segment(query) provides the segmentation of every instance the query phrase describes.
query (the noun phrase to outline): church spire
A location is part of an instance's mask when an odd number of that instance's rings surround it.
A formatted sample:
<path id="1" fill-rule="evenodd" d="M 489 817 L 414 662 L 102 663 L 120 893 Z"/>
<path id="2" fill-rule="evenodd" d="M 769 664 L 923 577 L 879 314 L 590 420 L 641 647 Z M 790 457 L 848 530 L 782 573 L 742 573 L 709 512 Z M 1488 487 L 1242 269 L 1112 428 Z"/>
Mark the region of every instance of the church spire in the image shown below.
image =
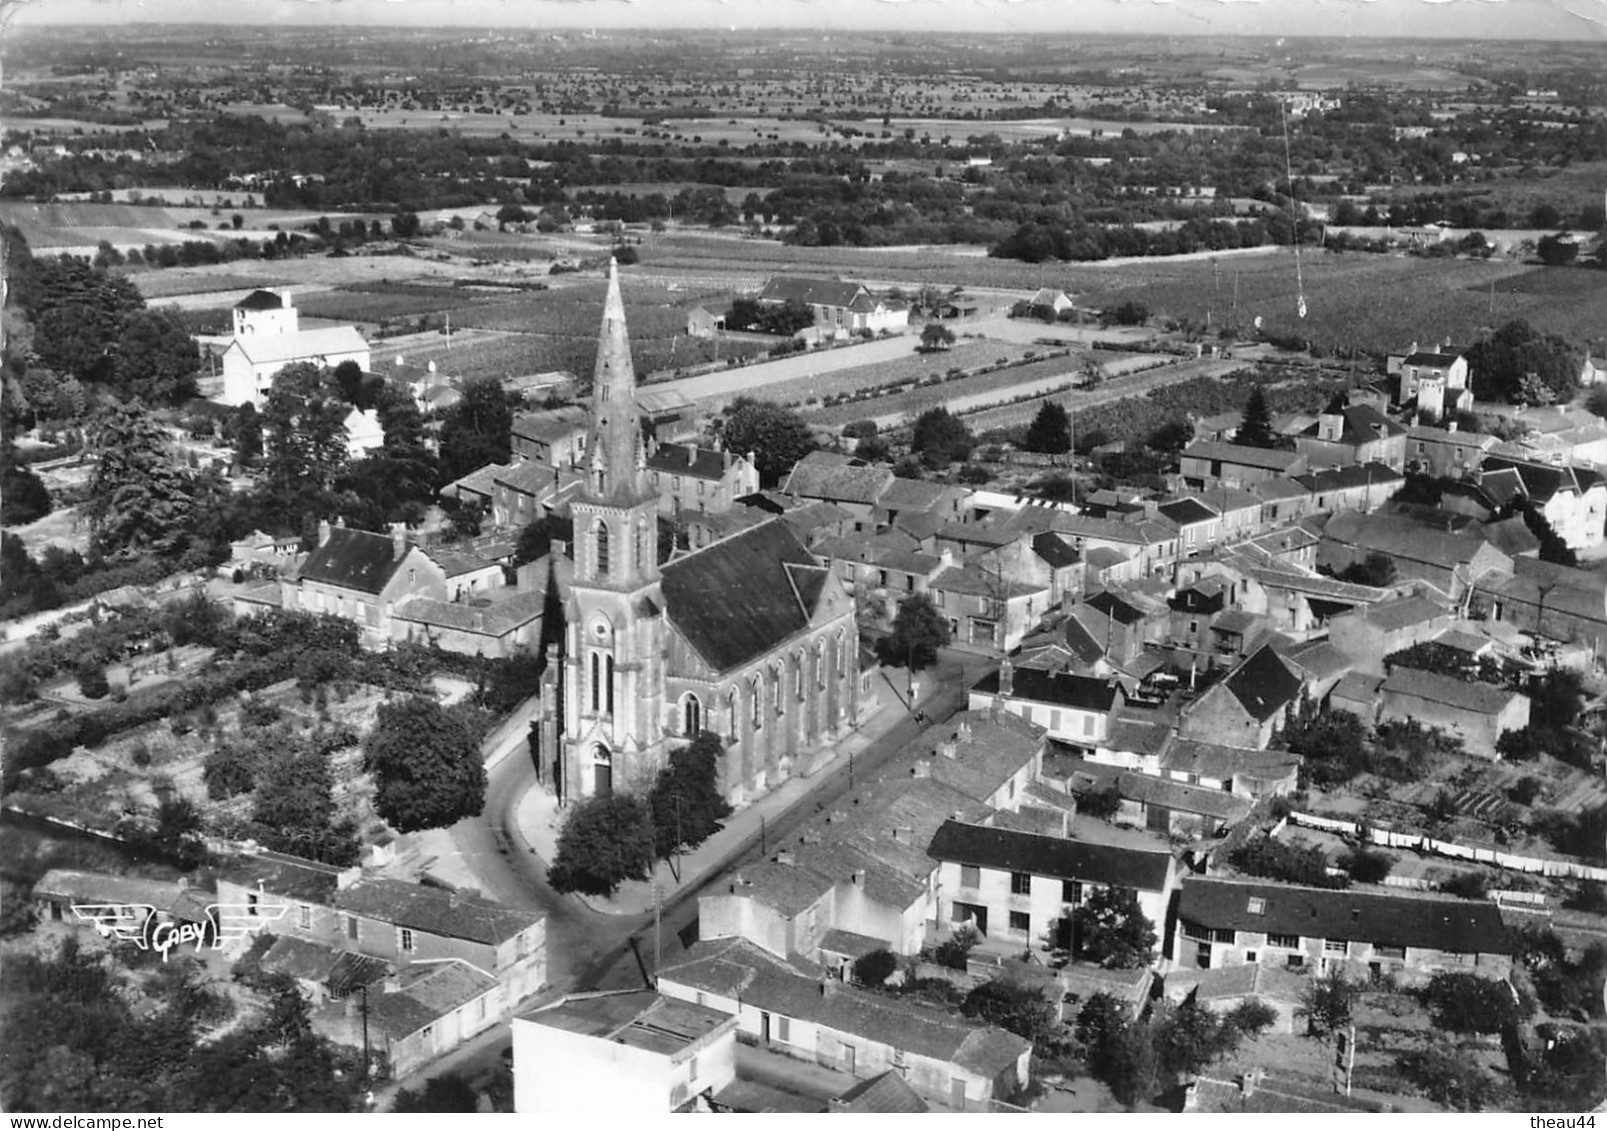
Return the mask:
<path id="1" fill-rule="evenodd" d="M 640 494 L 646 488 L 643 467 L 645 456 L 635 395 L 635 376 L 615 261 L 611 259 L 592 389 L 592 417 L 586 457 L 588 495 L 609 499 Z"/>

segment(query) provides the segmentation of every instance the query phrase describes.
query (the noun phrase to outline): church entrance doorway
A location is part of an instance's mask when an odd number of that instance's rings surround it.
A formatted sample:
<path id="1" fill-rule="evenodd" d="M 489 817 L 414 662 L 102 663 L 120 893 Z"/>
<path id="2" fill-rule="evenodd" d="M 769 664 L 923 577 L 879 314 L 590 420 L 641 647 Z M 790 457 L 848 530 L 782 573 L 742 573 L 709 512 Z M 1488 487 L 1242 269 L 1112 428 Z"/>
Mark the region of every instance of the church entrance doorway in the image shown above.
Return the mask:
<path id="1" fill-rule="evenodd" d="M 600 797 L 610 796 L 612 792 L 612 762 L 611 753 L 605 746 L 598 744 L 594 749 L 594 795 Z"/>

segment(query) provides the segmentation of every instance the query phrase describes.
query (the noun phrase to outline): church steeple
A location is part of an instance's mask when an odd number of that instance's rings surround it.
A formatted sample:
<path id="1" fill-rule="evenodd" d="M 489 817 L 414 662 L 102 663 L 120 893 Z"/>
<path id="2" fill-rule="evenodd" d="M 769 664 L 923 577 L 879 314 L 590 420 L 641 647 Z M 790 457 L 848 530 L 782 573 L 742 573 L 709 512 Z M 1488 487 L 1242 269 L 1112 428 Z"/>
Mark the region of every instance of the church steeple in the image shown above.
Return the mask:
<path id="1" fill-rule="evenodd" d="M 611 501 L 633 500 L 646 494 L 645 453 L 635 392 L 636 382 L 616 264 L 611 258 L 592 392 L 592 417 L 585 458 L 588 498 Z"/>

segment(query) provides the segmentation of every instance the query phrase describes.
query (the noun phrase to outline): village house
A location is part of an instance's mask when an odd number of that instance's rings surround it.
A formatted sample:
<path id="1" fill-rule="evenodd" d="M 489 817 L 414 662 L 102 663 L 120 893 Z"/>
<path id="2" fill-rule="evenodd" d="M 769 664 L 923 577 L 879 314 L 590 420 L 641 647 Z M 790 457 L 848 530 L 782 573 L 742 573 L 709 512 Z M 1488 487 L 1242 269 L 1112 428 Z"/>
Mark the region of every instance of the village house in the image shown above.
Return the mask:
<path id="1" fill-rule="evenodd" d="M 1008 1099 L 1028 1083 L 1032 1044 L 1011 1033 L 849 986 L 813 969 L 789 964 L 740 939 L 693 943 L 684 961 L 657 973 L 658 990 L 666 996 L 708 1007 L 737 1018 L 739 1032 L 765 1049 L 802 1059 L 862 1080 L 895 1069 L 922 1098 L 953 1110 L 986 1110 L 990 1101 Z"/>
<path id="2" fill-rule="evenodd" d="M 1415 341 L 1405 354 L 1386 356 L 1386 373 L 1395 378 L 1395 403 L 1404 408 L 1413 408 L 1418 415 L 1435 420 L 1464 411 L 1471 411 L 1474 403 L 1469 380 L 1469 366 L 1465 354 L 1452 349 L 1448 338 L 1441 346 L 1421 351 Z"/>
<path id="3" fill-rule="evenodd" d="M 1328 623 L 1330 642 L 1349 658 L 1358 671 L 1383 675 L 1385 657 L 1414 645 L 1435 639 L 1450 628 L 1455 618 L 1452 612 L 1417 595 L 1396 598 L 1373 605 L 1362 605 L 1351 611 L 1334 616 Z"/>
<path id="4" fill-rule="evenodd" d="M 1593 469 L 1566 465 L 1559 466 L 1495 456 L 1485 459 L 1482 469 L 1485 476 L 1510 468 L 1519 479 L 1522 495 L 1539 509 L 1557 535 L 1574 551 L 1588 549 L 1602 544 L 1607 516 L 1607 479 Z"/>
<path id="5" fill-rule="evenodd" d="M 1074 747 L 1091 750 L 1104 740 L 1111 713 L 1125 702 L 1125 695 L 1117 681 L 1033 668 L 1018 668 L 1006 658 L 998 670 L 985 675 L 969 692 L 969 707 L 981 711 L 997 701 L 1005 711 L 1045 728 L 1049 738 Z"/>
<path id="6" fill-rule="evenodd" d="M 1454 677 L 1414 668 L 1398 667 L 1383 681 L 1379 703 L 1379 718 L 1388 721 L 1414 721 L 1422 726 L 1436 728 L 1461 741 L 1467 753 L 1498 759 L 1497 743 L 1504 732 L 1526 728 L 1530 717 L 1530 699 L 1522 693 L 1482 682 L 1470 682 Z"/>
<path id="7" fill-rule="evenodd" d="M 1275 730 L 1282 726 L 1290 709 L 1299 699 L 1303 685 L 1299 674 L 1268 644 L 1259 649 L 1219 682 L 1214 684 L 1184 708 L 1180 716 L 1179 733 L 1182 737 L 1234 747 L 1265 749 Z"/>
<path id="8" fill-rule="evenodd" d="M 1398 472 L 1404 466 L 1407 429 L 1370 405 L 1361 404 L 1344 408 L 1338 413 L 1320 413 L 1315 423 L 1294 436 L 1295 449 L 1313 469 L 1327 469 L 1377 463 Z"/>
<path id="9" fill-rule="evenodd" d="M 1407 432 L 1405 469 L 1437 478 L 1460 479 L 1479 467 L 1498 441 L 1492 436 L 1459 430 L 1453 420 L 1442 427 L 1414 425 Z"/>
<path id="10" fill-rule="evenodd" d="M 1397 468 L 1392 468 L 1380 463 L 1371 462 L 1328 469 L 1295 477 L 1295 481 L 1311 495 L 1311 512 L 1317 514 L 1330 514 L 1346 511 L 1371 513 L 1384 507 L 1405 484 L 1404 474 Z"/>
<path id="11" fill-rule="evenodd" d="M 1158 512 L 1177 524 L 1179 553 L 1183 557 L 1192 556 L 1218 544 L 1223 538 L 1222 516 L 1195 496 L 1190 496 L 1159 503 Z"/>
<path id="12" fill-rule="evenodd" d="M 1471 584 L 1487 573 L 1512 570 L 1512 559 L 1478 535 L 1446 532 L 1403 516 L 1388 514 L 1363 515 L 1355 512 L 1344 512 L 1334 515 L 1323 527 L 1317 562 L 1337 572 L 1365 561 L 1370 554 L 1383 554 L 1392 560 L 1398 577 L 1425 580 L 1453 599 L 1461 596 Z"/>
<path id="13" fill-rule="evenodd" d="M 1177 967 L 1211 969 L 1249 964 L 1267 965 L 1319 975 L 1339 971 L 1352 978 L 1389 975 L 1415 982 L 1439 972 L 1467 972 L 1504 980 L 1512 969 L 1512 950 L 1499 908 L 1492 902 L 1399 895 L 1353 889 L 1324 889 L 1259 881 L 1243 881 L 1191 876 L 1182 882 L 1170 957 Z"/>
<path id="14" fill-rule="evenodd" d="M 391 619 L 396 605 L 408 597 L 425 596 L 444 601 L 449 598 L 446 571 L 406 535 L 405 528 L 396 523 L 389 536 L 320 522 L 317 542 L 297 572 L 279 582 L 280 605 L 284 610 L 328 614 L 357 623 L 361 631 L 360 640 L 366 648 L 385 648 L 393 637 Z"/>
<path id="15" fill-rule="evenodd" d="M 931 578 L 928 587 L 933 602 L 949 624 L 952 643 L 990 651 L 1008 652 L 1016 648 L 1050 605 L 1048 585 L 1018 582 L 1005 575 L 1001 569 L 990 569 L 987 564 L 968 562 L 951 565 Z"/>
<path id="16" fill-rule="evenodd" d="M 1287 1034 L 1295 1032 L 1295 1021 L 1304 1004 L 1311 982 L 1303 972 L 1257 962 L 1211 969 L 1181 968 L 1165 974 L 1162 995 L 1166 1001 L 1175 1005 L 1190 1000 L 1218 1015 L 1230 1013 L 1241 1005 L 1254 1002 L 1272 1009 L 1276 1018 L 1270 1028 L 1270 1032 Z"/>
<path id="17" fill-rule="evenodd" d="M 343 326 L 275 334 L 252 334 L 234 339 L 222 355 L 223 387 L 220 403 L 232 406 L 251 404 L 260 411 L 266 402 L 275 375 L 292 364 L 307 362 L 326 368 L 333 368 L 346 361 L 353 361 L 366 372 L 371 364 L 370 345 L 353 326 Z"/>
<path id="18" fill-rule="evenodd" d="M 570 1114 L 601 1109 L 624 1115 L 649 1115 L 689 1109 L 698 1098 L 726 1089 L 736 1078 L 735 1037 L 739 1022 L 734 1015 L 647 989 L 567 995 L 558 1001 L 514 1017 L 512 1024 L 513 1109 L 520 1114 Z"/>
<path id="19" fill-rule="evenodd" d="M 1173 736 L 1159 753 L 1156 768 L 1144 770 L 1175 781 L 1212 790 L 1226 791 L 1241 797 L 1256 799 L 1272 796 L 1286 796 L 1296 791 L 1301 757 L 1291 752 L 1240 748 Z"/>
<path id="20" fill-rule="evenodd" d="M 810 308 L 814 315 L 816 328 L 830 332 L 854 333 L 865 330 L 873 332 L 901 332 L 907 327 L 909 314 L 907 306 L 875 298 L 863 284 L 778 275 L 770 279 L 756 298 L 760 306 L 780 306 L 790 302 L 800 303 Z"/>
<path id="21" fill-rule="evenodd" d="M 736 501 L 759 490 L 759 475 L 752 453 L 742 456 L 720 450 L 700 447 L 694 443 L 680 444 L 660 443 L 646 459 L 648 479 L 659 497 L 659 513 L 673 521 L 685 514 L 729 511 Z"/>
<path id="22" fill-rule="evenodd" d="M 1180 478 L 1190 489 L 1200 489 L 1225 485 L 1245 488 L 1270 479 L 1296 476 L 1309 470 L 1308 457 L 1300 452 L 1261 448 L 1214 441 L 1193 443 L 1180 454 Z"/>
<path id="23" fill-rule="evenodd" d="M 1075 950 L 1072 911 L 1096 890 L 1112 887 L 1135 892 L 1140 909 L 1161 935 L 1165 929 L 1168 905 L 1178 878 L 1176 863 L 1170 852 L 1135 849 L 950 820 L 938 830 L 927 851 L 938 863 L 938 921 L 953 930 L 968 924 L 985 937 L 1012 948 Z"/>
<path id="24" fill-rule="evenodd" d="M 255 289 L 232 308 L 232 333 L 237 338 L 254 335 L 265 336 L 277 336 L 299 332 L 299 311 L 295 308 L 292 292 L 287 286 L 273 290 Z"/>
<path id="25" fill-rule="evenodd" d="M 1491 620 L 1511 625 L 1525 632 L 1550 639 L 1588 644 L 1594 651 L 1607 647 L 1607 579 L 1597 572 L 1555 565 L 1534 559 L 1517 558 L 1510 573 L 1489 574 L 1480 579 L 1475 591 L 1474 610 L 1487 614 Z"/>
<path id="26" fill-rule="evenodd" d="M 448 959 L 429 965 L 415 965 L 385 979 L 378 991 L 365 994 L 366 1024 L 360 1010 L 348 1015 L 344 1033 L 334 1029 L 332 1035 L 355 1047 L 363 1044 L 365 1032 L 369 1049 L 388 1058 L 393 1078 L 404 1078 L 433 1059 L 451 1051 L 497 1024 L 501 1016 L 502 992 L 496 978 L 462 959 Z"/>
<path id="27" fill-rule="evenodd" d="M 510 435 L 511 450 L 515 460 L 532 462 L 551 468 L 571 467 L 583 454 L 589 419 L 588 410 L 579 406 L 568 405 L 519 413 L 515 416 Z"/>

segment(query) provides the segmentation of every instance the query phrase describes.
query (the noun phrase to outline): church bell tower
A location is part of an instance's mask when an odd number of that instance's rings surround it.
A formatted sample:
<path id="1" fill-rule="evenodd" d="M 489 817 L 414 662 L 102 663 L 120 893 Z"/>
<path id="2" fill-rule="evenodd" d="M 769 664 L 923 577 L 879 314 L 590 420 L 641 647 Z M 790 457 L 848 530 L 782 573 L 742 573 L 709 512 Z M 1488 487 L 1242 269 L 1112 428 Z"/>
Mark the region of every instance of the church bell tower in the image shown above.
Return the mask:
<path id="1" fill-rule="evenodd" d="M 649 488 L 645 468 L 646 453 L 635 395 L 636 383 L 616 265 L 611 260 L 592 390 L 591 421 L 579 466 L 585 485 L 571 504 L 575 561 L 568 605 L 560 798 L 571 800 L 621 789 L 646 790 L 662 762 L 664 747 L 665 629 L 658 563 L 657 495 Z"/>

